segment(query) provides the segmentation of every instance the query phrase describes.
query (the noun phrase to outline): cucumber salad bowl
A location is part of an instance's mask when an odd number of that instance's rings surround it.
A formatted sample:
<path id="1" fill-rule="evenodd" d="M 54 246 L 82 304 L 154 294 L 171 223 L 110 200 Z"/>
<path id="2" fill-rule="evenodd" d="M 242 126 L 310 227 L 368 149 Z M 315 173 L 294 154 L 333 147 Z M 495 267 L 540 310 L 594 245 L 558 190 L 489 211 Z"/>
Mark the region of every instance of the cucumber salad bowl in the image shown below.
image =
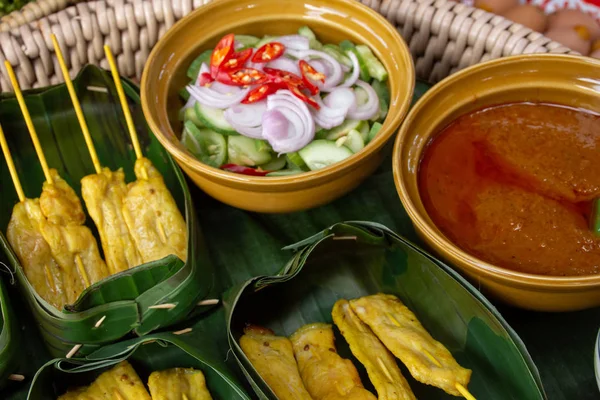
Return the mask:
<path id="1" fill-rule="evenodd" d="M 316 1 L 222 0 L 202 7 L 177 23 L 159 42 L 151 53 L 143 73 L 141 88 L 144 113 L 153 132 L 192 180 L 205 192 L 224 203 L 246 210 L 271 213 L 299 211 L 328 203 L 355 188 L 381 164 L 384 144 L 395 134 L 408 111 L 414 88 L 414 67 L 407 46 L 392 25 L 374 11 L 353 0 Z"/>

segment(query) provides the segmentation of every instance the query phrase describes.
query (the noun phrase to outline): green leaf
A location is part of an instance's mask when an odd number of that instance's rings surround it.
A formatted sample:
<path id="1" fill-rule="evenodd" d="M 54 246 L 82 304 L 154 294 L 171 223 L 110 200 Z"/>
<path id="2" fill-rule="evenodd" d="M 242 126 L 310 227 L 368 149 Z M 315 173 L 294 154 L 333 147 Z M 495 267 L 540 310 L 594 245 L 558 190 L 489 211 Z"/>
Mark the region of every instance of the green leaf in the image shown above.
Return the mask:
<path id="1" fill-rule="evenodd" d="M 5 385 L 10 374 L 15 373 L 14 369 L 17 363 L 17 355 L 21 342 L 19 339 L 17 322 L 13 313 L 5 285 L 0 278 L 0 367 L 0 389 Z"/>
<path id="2" fill-rule="evenodd" d="M 0 245 L 11 265 L 24 296 L 38 323 L 43 337 L 50 351 L 55 357 L 63 356 L 76 344 L 83 344 L 79 354 L 88 354 L 103 345 L 125 338 L 132 333 L 143 335 L 177 323 L 209 308 L 196 306 L 200 300 L 215 297 L 219 290 L 197 221 L 194 208 L 184 176 L 176 164 L 147 127 L 142 112 L 137 88 L 126 79 L 124 86 L 143 152 L 161 173 L 186 220 L 188 233 L 188 254 L 186 263 L 173 256 L 139 266 L 107 278 L 86 289 L 76 303 L 63 310 L 58 310 L 39 297 L 25 277 L 23 270 L 5 237 L 0 232 Z M 95 172 L 65 85 L 57 85 L 46 89 L 27 91 L 24 96 L 50 167 L 56 168 L 62 177 L 80 194 L 80 178 Z M 86 66 L 73 81 L 84 112 L 101 164 L 113 170 L 123 167 L 127 182 L 135 181 L 133 170 L 135 158 L 122 111 L 110 73 L 93 66 Z M 39 197 L 44 177 L 16 100 L 8 93 L 0 96 L 0 122 L 3 127 L 26 195 L 32 198 Z M 14 205 L 18 201 L 4 160 L 0 158 L 0 176 L 5 188 L 0 195 L 0 231 L 5 232 Z M 178 305 L 173 309 L 148 309 L 151 305 L 171 303 Z M 89 217 L 86 223 L 97 236 L 93 223 Z M 98 329 L 94 325 L 104 316 L 104 321 Z M 96 89 L 105 88 L 105 93 Z"/>
<path id="3" fill-rule="evenodd" d="M 34 378 L 27 399 L 36 400 L 53 400 L 67 391 L 68 387 L 89 385 L 98 375 L 123 360 L 128 360 L 145 384 L 151 372 L 177 367 L 194 368 L 201 370 L 205 376 L 208 388 L 214 400 L 250 400 L 249 396 L 244 389 L 238 377 L 232 374 L 208 337 L 188 334 L 179 336 L 168 333 L 160 333 L 125 341 L 104 347 L 84 358 L 70 359 L 55 359 L 47 363 L 39 370 Z"/>
<path id="4" fill-rule="evenodd" d="M 245 356 L 238 343 L 246 323 L 258 324 L 273 329 L 277 334 L 288 336 L 304 324 L 315 322 L 331 323 L 331 308 L 340 297 L 349 299 L 380 292 L 397 295 L 417 316 L 433 337 L 446 345 L 460 364 L 474 371 L 468 388 L 478 399 L 546 399 L 538 372 L 522 342 L 490 303 L 472 286 L 451 269 L 437 261 L 382 225 L 370 222 L 349 222 L 337 224 L 316 235 L 288 248 L 296 250 L 295 255 L 282 272 L 274 276 L 262 276 L 251 279 L 228 292 L 224 301 L 227 313 L 229 341 L 235 356 L 258 396 L 265 399 L 277 399 Z M 436 399 L 449 399 L 453 397 L 436 388 L 418 383 L 403 369 L 417 398 Z M 363 368 L 352 356 L 343 338 L 338 335 L 337 342 L 339 352 L 343 357 L 352 359 L 359 370 L 364 384 L 372 389 Z"/>

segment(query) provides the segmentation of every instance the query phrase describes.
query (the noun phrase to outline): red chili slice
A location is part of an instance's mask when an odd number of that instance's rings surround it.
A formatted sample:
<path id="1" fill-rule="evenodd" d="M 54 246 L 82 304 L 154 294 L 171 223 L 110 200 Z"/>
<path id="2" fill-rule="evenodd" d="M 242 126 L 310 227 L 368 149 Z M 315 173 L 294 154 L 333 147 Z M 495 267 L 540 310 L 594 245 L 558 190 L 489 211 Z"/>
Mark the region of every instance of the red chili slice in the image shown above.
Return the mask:
<path id="1" fill-rule="evenodd" d="M 290 72 L 273 68 L 265 67 L 264 71 L 269 77 L 271 82 L 278 83 L 292 84 L 293 86 L 303 87 L 304 85 L 302 78 Z"/>
<path id="2" fill-rule="evenodd" d="M 230 72 L 226 72 L 222 71 L 218 73 L 217 79 L 219 82 L 230 85 L 237 86 L 258 85 L 268 82 L 268 76 L 261 71 L 251 68 L 245 68 Z"/>
<path id="3" fill-rule="evenodd" d="M 297 87 L 292 85 L 288 85 L 288 90 L 290 90 L 294 96 L 295 96 L 316 109 L 319 110 L 320 108 L 319 104 L 316 101 L 305 94 Z"/>
<path id="4" fill-rule="evenodd" d="M 282 56 L 285 50 L 285 46 L 278 42 L 270 42 L 260 47 L 256 52 L 252 58 L 251 61 L 255 63 L 266 63 L 274 60 Z"/>
<path id="5" fill-rule="evenodd" d="M 228 34 L 221 39 L 213 51 L 211 56 L 210 65 L 210 71 L 213 78 L 217 77 L 221 64 L 229 58 L 233 54 L 234 50 L 234 34 Z"/>
<path id="6" fill-rule="evenodd" d="M 235 164 L 226 164 L 222 166 L 221 165 L 221 169 L 229 171 L 246 175 L 255 176 L 263 176 L 267 175 L 270 171 L 259 171 L 256 169 Z"/>
<path id="7" fill-rule="evenodd" d="M 299 63 L 300 70 L 304 78 L 308 78 L 312 80 L 313 81 L 320 81 L 324 84 L 326 76 L 324 74 L 319 72 L 307 62 L 304 60 L 300 60 Z"/>
<path id="8" fill-rule="evenodd" d="M 197 84 L 200 86 L 204 86 L 214 81 L 210 73 L 206 72 L 199 75 Z"/>
<path id="9" fill-rule="evenodd" d="M 281 89 L 281 86 L 273 83 L 266 83 L 250 91 L 246 97 L 241 102 L 245 104 L 250 104 L 262 100 L 271 94 L 276 92 L 277 90 Z"/>
<path id="10" fill-rule="evenodd" d="M 253 50 L 249 48 L 239 52 L 235 52 L 227 59 L 221 64 L 220 69 L 224 71 L 229 71 L 236 70 L 243 67 L 248 59 L 251 57 Z"/>

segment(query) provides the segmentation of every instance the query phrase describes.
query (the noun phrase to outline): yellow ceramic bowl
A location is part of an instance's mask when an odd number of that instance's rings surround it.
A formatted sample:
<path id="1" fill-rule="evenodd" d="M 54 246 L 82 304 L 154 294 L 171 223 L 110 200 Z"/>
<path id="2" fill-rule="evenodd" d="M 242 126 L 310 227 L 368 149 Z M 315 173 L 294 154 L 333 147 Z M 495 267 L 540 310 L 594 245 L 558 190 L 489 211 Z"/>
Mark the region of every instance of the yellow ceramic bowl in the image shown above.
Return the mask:
<path id="1" fill-rule="evenodd" d="M 575 277 L 553 277 L 521 273 L 489 264 L 461 250 L 442 234 L 429 217 L 421 200 L 417 180 L 417 175 L 424 148 L 439 131 L 459 116 L 490 105 L 522 101 L 558 103 L 600 112 L 600 61 L 581 57 L 557 55 L 524 55 L 500 59 L 474 66 L 449 77 L 435 86 L 423 96 L 408 115 L 395 142 L 393 162 L 395 183 L 401 200 L 420 236 L 439 256 L 458 268 L 490 294 L 518 307 L 544 311 L 566 311 L 582 309 L 600 305 L 600 275 Z"/>
<path id="2" fill-rule="evenodd" d="M 396 132 L 409 109 L 414 87 L 414 66 L 407 46 L 392 25 L 376 12 L 354 0 L 220 0 L 205 5 L 183 19 L 167 32 L 154 48 L 144 69 L 141 86 L 143 111 L 153 132 L 192 180 L 205 192 L 224 203 L 247 210 L 262 212 L 292 212 L 325 204 L 345 194 L 357 186 L 381 164 L 383 146 Z M 288 177 L 253 177 L 232 173 L 207 166 L 193 157 L 178 141 L 182 127 L 176 115 L 183 104 L 177 93 L 190 81 L 185 75 L 191 61 L 204 50 L 212 48 L 221 37 L 228 33 L 247 34 L 256 36 L 294 34 L 302 25 L 308 25 L 323 43 L 338 43 L 345 39 L 368 45 L 388 70 L 391 99 L 388 117 L 377 137 L 362 150 L 346 160 L 321 170 Z"/>

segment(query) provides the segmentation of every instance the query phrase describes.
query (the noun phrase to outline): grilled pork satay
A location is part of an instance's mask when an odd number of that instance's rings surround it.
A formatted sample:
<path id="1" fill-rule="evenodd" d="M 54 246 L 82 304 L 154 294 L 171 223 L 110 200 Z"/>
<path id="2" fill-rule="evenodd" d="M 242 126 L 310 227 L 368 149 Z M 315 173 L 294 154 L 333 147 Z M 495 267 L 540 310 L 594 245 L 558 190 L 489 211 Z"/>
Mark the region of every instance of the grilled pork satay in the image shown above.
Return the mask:
<path id="1" fill-rule="evenodd" d="M 128 185 L 127 194 L 123 202 L 123 213 L 130 232 L 142 257 L 144 262 L 148 262 L 160 259 L 171 254 L 175 254 L 185 262 L 187 258 L 187 243 L 186 224 L 173 198 L 165 184 L 161 175 L 147 158 L 142 157 L 136 161 L 135 166 L 136 181 Z"/>
<path id="2" fill-rule="evenodd" d="M 336 351 L 332 326 L 327 324 L 317 323 L 303 326 L 290 337 L 301 376 L 305 386 L 313 399 L 318 400 L 340 400 L 344 399 L 361 400 L 376 400 L 375 396 L 364 388 L 356 369 L 350 360 L 341 358 Z"/>
<path id="3" fill-rule="evenodd" d="M 180 400 L 184 399 L 191 400 L 213 400 L 208 390 L 204 376 L 201 371 L 190 368 L 173 368 L 168 370 L 151 373 L 148 380 L 148 385 L 152 400 Z"/>
<path id="4" fill-rule="evenodd" d="M 113 78 L 121 104 L 137 160 L 134 168 L 137 181 L 129 184 L 127 194 L 124 200 L 123 212 L 127 225 L 139 252 L 144 262 L 150 262 L 174 254 L 185 262 L 187 258 L 187 233 L 185 221 L 178 208 L 161 175 L 148 159 L 143 156 L 131 114 L 114 58 L 108 46 L 103 46 L 110 66 Z"/>
<path id="5" fill-rule="evenodd" d="M 57 262 L 53 257 L 49 246 L 42 235 L 40 227 L 41 223 L 45 218 L 42 213 L 38 199 L 26 199 L 3 131 L 0 126 L 0 145 L 20 202 L 15 205 L 7 229 L 7 238 L 20 261 L 27 279 L 39 296 L 58 309 L 62 309 L 67 302 L 62 276 L 64 272 L 59 267 Z"/>
<path id="6" fill-rule="evenodd" d="M 414 378 L 423 383 L 435 386 L 454 396 L 462 396 L 457 387 L 459 385 L 466 388 L 469 382 L 472 370 L 461 367 L 444 345 L 432 338 L 420 323 L 414 314 L 394 295 L 377 294 L 349 301 L 352 309 L 364 323 L 368 325 L 386 347 L 398 358 L 404 363 Z"/>
<path id="7" fill-rule="evenodd" d="M 68 272 L 63 275 L 63 282 L 66 290 L 69 303 L 73 303 L 79 296 L 83 290 L 92 284 L 108 276 L 106 265 L 100 255 L 96 241 L 88 227 L 84 225 L 85 217 L 81 203 L 75 192 L 58 174 L 55 169 L 50 169 L 53 183 L 44 182 L 40 202 L 41 209 L 46 219 L 41 225 L 41 231 L 61 269 Z"/>
<path id="8" fill-rule="evenodd" d="M 95 168 L 96 172 L 81 179 L 82 195 L 89 213 L 98 230 L 109 274 L 114 274 L 141 264 L 142 260 L 128 229 L 123 216 L 123 201 L 126 191 L 124 174 L 122 170 L 112 171 L 110 169 L 101 167 L 84 115 L 70 78 L 61 49 L 56 39 L 55 35 L 51 35 L 57 57 L 83 134 Z"/>
<path id="9" fill-rule="evenodd" d="M 143 383 L 134 369 L 127 361 L 123 361 L 111 369 L 103 373 L 87 388 L 79 388 L 68 392 L 57 399 L 60 400 L 98 400 L 102 399 L 125 400 L 152 400 Z"/>
<path id="10" fill-rule="evenodd" d="M 407 381 L 402 375 L 394 357 L 367 325 L 362 322 L 352 309 L 346 299 L 336 301 L 332 311 L 332 319 L 348 343 L 354 356 L 364 365 L 370 379 L 378 394 L 378 400 L 415 400 L 415 397 Z"/>
<path id="11" fill-rule="evenodd" d="M 264 328 L 253 326 L 245 328 L 245 333 L 240 339 L 240 346 L 244 353 L 265 382 L 266 382 L 279 400 L 312 400 L 303 383 L 299 373 L 297 364 L 294 355 L 292 344 L 288 338 L 276 336 L 271 330 Z"/>
<path id="12" fill-rule="evenodd" d="M 49 246 L 53 257 L 63 272 L 63 283 L 67 298 L 70 303 L 74 302 L 84 289 L 91 284 L 107 276 L 106 266 L 99 253 L 96 241 L 89 229 L 84 224 L 85 216 L 78 197 L 70 186 L 60 177 L 56 171 L 49 168 L 40 142 L 13 69 L 9 62 L 5 60 L 5 65 L 39 160 L 46 179 L 40 198 L 40 207 L 45 219 L 41 220 L 40 231 Z"/>

